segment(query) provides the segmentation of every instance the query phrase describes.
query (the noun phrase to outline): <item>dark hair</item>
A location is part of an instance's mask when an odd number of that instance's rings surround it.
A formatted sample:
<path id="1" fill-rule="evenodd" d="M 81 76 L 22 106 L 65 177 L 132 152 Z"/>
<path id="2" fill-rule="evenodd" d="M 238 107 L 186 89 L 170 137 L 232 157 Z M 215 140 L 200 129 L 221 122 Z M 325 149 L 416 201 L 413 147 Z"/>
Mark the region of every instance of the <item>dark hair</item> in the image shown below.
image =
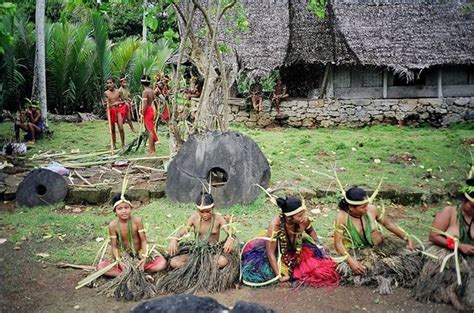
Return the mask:
<path id="1" fill-rule="evenodd" d="M 109 77 L 105 80 L 107 81 L 111 80 L 114 84 L 115 83 L 115 79 L 113 77 Z"/>
<path id="2" fill-rule="evenodd" d="M 112 198 L 112 206 L 115 206 L 116 203 L 121 200 L 121 193 L 115 193 L 113 197 Z M 115 213 L 115 209 L 114 207 L 114 211 Z"/>
<path id="3" fill-rule="evenodd" d="M 346 195 L 347 199 L 354 201 L 362 201 L 366 199 L 367 199 L 367 192 L 363 189 L 356 186 L 354 186 L 346 191 Z M 345 198 L 343 197 L 340 201 L 338 205 L 339 209 L 343 210 L 344 211 L 348 211 L 351 205 L 347 202 Z"/>
<path id="4" fill-rule="evenodd" d="M 277 204 L 281 209 L 283 214 L 284 213 L 289 213 L 301 207 L 302 203 L 300 199 L 294 197 L 290 197 L 280 198 L 280 197 L 276 199 L 277 203 Z"/>
<path id="5" fill-rule="evenodd" d="M 470 192 L 466 191 L 461 193 L 461 200 L 465 202 L 471 201 L 466 197 L 465 193 L 466 193 L 472 198 L 474 198 L 474 191 Z M 474 187 L 474 178 L 471 178 L 466 180 L 466 188 L 471 187 L 471 188 Z"/>
<path id="6" fill-rule="evenodd" d="M 201 206 L 206 206 L 210 205 L 214 203 L 214 199 L 213 199 L 212 195 L 206 192 L 201 192 L 197 198 L 196 201 L 196 205 Z"/>
<path id="7" fill-rule="evenodd" d="M 151 80 L 149 75 L 145 74 L 144 73 L 141 77 L 141 84 L 145 86 L 150 86 Z"/>

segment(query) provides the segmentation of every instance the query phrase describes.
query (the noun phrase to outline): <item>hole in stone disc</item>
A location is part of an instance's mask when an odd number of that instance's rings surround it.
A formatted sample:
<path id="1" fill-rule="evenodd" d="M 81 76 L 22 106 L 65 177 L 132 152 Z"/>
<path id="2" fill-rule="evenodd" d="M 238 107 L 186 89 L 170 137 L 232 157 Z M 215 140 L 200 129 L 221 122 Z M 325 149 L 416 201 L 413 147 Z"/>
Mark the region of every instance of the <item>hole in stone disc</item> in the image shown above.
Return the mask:
<path id="1" fill-rule="evenodd" d="M 46 194 L 47 189 L 46 188 L 45 186 L 40 184 L 40 186 L 39 184 L 36 188 L 36 191 L 38 195 L 43 196 L 45 194 Z"/>
<path id="2" fill-rule="evenodd" d="M 210 182 L 213 188 L 218 188 L 222 187 L 227 183 L 228 179 L 228 175 L 226 171 L 221 168 L 217 167 L 213 167 L 215 168 L 210 169 L 207 176 L 209 184 Z"/>

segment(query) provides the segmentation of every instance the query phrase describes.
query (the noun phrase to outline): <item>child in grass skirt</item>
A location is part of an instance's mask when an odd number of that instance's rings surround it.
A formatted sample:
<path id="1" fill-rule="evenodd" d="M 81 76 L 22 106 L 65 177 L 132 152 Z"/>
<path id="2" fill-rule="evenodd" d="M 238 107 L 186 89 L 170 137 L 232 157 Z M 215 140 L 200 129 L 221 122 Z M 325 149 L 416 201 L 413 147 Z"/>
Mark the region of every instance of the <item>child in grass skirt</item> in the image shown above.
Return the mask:
<path id="1" fill-rule="evenodd" d="M 474 215 L 474 179 L 467 180 L 467 185 L 464 189 L 461 204 L 456 207 L 447 207 L 437 214 L 432 225 L 433 230 L 430 232 L 429 239 L 433 245 L 425 251 L 439 258 L 437 259 L 428 256 L 414 290 L 416 300 L 424 302 L 430 302 L 428 301 L 451 303 L 459 310 L 463 310 L 474 311 L 474 229 L 473 225 Z M 458 284 L 458 279 L 456 271 L 455 259 L 454 255 L 448 259 L 446 266 L 441 272 L 442 261 L 455 250 L 455 244 L 454 237 L 459 240 L 458 246 L 459 268 L 461 284 Z"/>
<path id="2" fill-rule="evenodd" d="M 387 294 L 392 292 L 392 288 L 396 286 L 412 287 L 421 269 L 422 259 L 420 253 L 414 252 L 415 248 L 414 244 L 405 232 L 394 223 L 387 219 L 379 209 L 369 202 L 375 197 L 368 198 L 366 191 L 356 186 L 343 193 L 344 197 L 339 204 L 340 210 L 336 217 L 336 230 L 334 236 L 334 245 L 338 253 L 346 259 L 338 265 L 338 271 L 341 275 L 342 283 L 349 284 L 375 286 L 380 294 Z M 399 238 L 391 236 L 382 237 L 379 223 Z"/>
<path id="3" fill-rule="evenodd" d="M 276 202 L 283 212 L 278 216 L 274 217 L 268 229 L 266 238 L 262 237 L 251 240 L 242 249 L 242 279 L 245 284 L 251 286 L 264 286 L 277 280 L 281 282 L 290 281 L 296 285 L 308 285 L 314 287 L 337 286 L 339 282 L 339 276 L 336 270 L 336 263 L 329 257 L 317 245 L 318 240 L 317 235 L 311 224 L 311 220 L 306 216 L 304 207 L 298 198 L 278 198 Z"/>
<path id="4" fill-rule="evenodd" d="M 167 265 L 166 259 L 162 256 L 150 256 L 147 252 L 147 241 L 145 231 L 142 220 L 137 217 L 131 216 L 131 212 L 132 208 L 131 204 L 128 200 L 120 198 L 120 194 L 116 194 L 113 200 L 113 210 L 117 218 L 110 222 L 108 227 L 111 241 L 109 248 L 109 253 L 110 259 L 105 258 L 99 262 L 98 269 L 105 268 L 114 261 L 118 261 L 118 265 L 103 275 L 111 277 L 115 277 L 121 274 L 122 270 L 129 265 L 122 262 L 122 256 L 127 255 L 136 260 L 138 267 L 143 270 L 151 273 L 155 273 L 164 270 Z"/>
<path id="5" fill-rule="evenodd" d="M 239 276 L 239 259 L 237 246 L 238 242 L 232 233 L 230 226 L 222 216 L 214 211 L 214 201 L 212 195 L 208 193 L 201 193 L 196 201 L 197 211 L 188 220 L 185 227 L 179 230 L 176 237 L 172 237 L 169 244 L 168 251 L 171 257 L 170 262 L 171 270 L 158 279 L 157 288 L 159 292 L 192 293 L 201 290 L 209 292 L 218 292 L 235 287 Z M 192 228 L 195 235 L 194 240 L 177 243 L 184 238 Z M 221 228 L 228 233 L 226 240 L 219 241 Z"/>

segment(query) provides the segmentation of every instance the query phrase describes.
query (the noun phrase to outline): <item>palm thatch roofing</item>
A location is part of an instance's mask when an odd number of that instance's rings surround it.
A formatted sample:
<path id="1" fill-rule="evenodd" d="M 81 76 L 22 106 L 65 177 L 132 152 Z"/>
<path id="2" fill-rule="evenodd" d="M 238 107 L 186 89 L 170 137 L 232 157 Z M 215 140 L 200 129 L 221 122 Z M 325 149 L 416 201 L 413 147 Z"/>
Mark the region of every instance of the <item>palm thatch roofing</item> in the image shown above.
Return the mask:
<path id="1" fill-rule="evenodd" d="M 419 69 L 440 65 L 474 64 L 474 13 L 465 11 L 466 0 L 327 0 L 326 16 L 322 19 L 306 10 L 307 0 L 240 0 L 241 4 L 246 8 L 250 31 L 238 34 L 239 39 L 235 41 L 235 35 L 229 36 L 221 29 L 221 37 L 233 47 L 239 56 L 242 67 L 249 71 L 265 72 L 281 66 L 296 64 L 349 64 L 387 66 L 400 70 Z"/>

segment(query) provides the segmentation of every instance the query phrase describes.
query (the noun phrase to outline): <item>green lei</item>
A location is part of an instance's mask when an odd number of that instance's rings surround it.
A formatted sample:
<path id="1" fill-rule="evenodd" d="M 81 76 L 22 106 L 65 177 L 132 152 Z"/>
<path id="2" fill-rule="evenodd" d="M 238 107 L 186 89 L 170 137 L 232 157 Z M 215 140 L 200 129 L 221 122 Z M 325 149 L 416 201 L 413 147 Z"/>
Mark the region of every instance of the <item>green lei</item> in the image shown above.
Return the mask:
<path id="1" fill-rule="evenodd" d="M 129 243 L 130 249 L 131 247 L 131 252 L 126 250 L 123 244 L 123 240 L 121 235 L 120 224 L 119 220 L 117 218 L 118 223 L 117 224 L 117 231 L 116 229 L 117 234 L 117 238 L 121 252 L 130 253 L 131 257 L 136 257 L 137 255 L 136 251 L 135 251 L 133 239 L 132 234 L 132 223 L 131 219 L 128 221 L 127 226 L 127 235 Z"/>
<path id="2" fill-rule="evenodd" d="M 200 238 L 199 238 L 201 226 L 202 220 L 202 218 L 200 219 L 199 226 L 198 230 L 195 233 L 195 240 L 198 244 L 200 242 L 206 244 L 207 244 L 213 228 L 215 219 L 215 215 L 213 213 L 211 220 L 211 224 L 207 231 L 206 236 L 202 241 Z"/>
<path id="3" fill-rule="evenodd" d="M 351 249 L 357 249 L 370 247 L 374 246 L 372 236 L 371 237 L 372 230 L 371 219 L 367 213 L 363 218 L 359 217 L 361 223 L 362 229 L 362 235 L 358 232 L 354 224 L 353 224 L 351 216 L 349 214 L 347 221 L 347 229 L 349 232 L 349 237 L 352 238 L 351 245 Z M 365 219 L 365 224 L 364 222 Z"/>
<path id="4" fill-rule="evenodd" d="M 470 237 L 470 233 L 473 222 L 474 219 L 471 220 L 470 224 L 467 223 L 462 212 L 462 207 L 458 205 L 457 210 L 457 215 L 459 222 L 459 230 L 460 242 L 464 244 L 474 244 L 474 239 Z"/>
<path id="5" fill-rule="evenodd" d="M 292 273 L 293 269 L 301 263 L 301 255 L 303 239 L 303 232 L 298 232 L 296 228 L 299 225 L 296 225 L 295 230 L 295 237 L 293 242 L 289 241 L 289 235 L 285 226 L 285 218 L 283 214 L 280 214 L 280 222 L 279 229 L 276 235 L 276 237 L 280 245 L 280 252 L 282 256 L 282 260 L 288 267 L 290 278 Z M 291 257 L 290 252 L 292 255 Z"/>

